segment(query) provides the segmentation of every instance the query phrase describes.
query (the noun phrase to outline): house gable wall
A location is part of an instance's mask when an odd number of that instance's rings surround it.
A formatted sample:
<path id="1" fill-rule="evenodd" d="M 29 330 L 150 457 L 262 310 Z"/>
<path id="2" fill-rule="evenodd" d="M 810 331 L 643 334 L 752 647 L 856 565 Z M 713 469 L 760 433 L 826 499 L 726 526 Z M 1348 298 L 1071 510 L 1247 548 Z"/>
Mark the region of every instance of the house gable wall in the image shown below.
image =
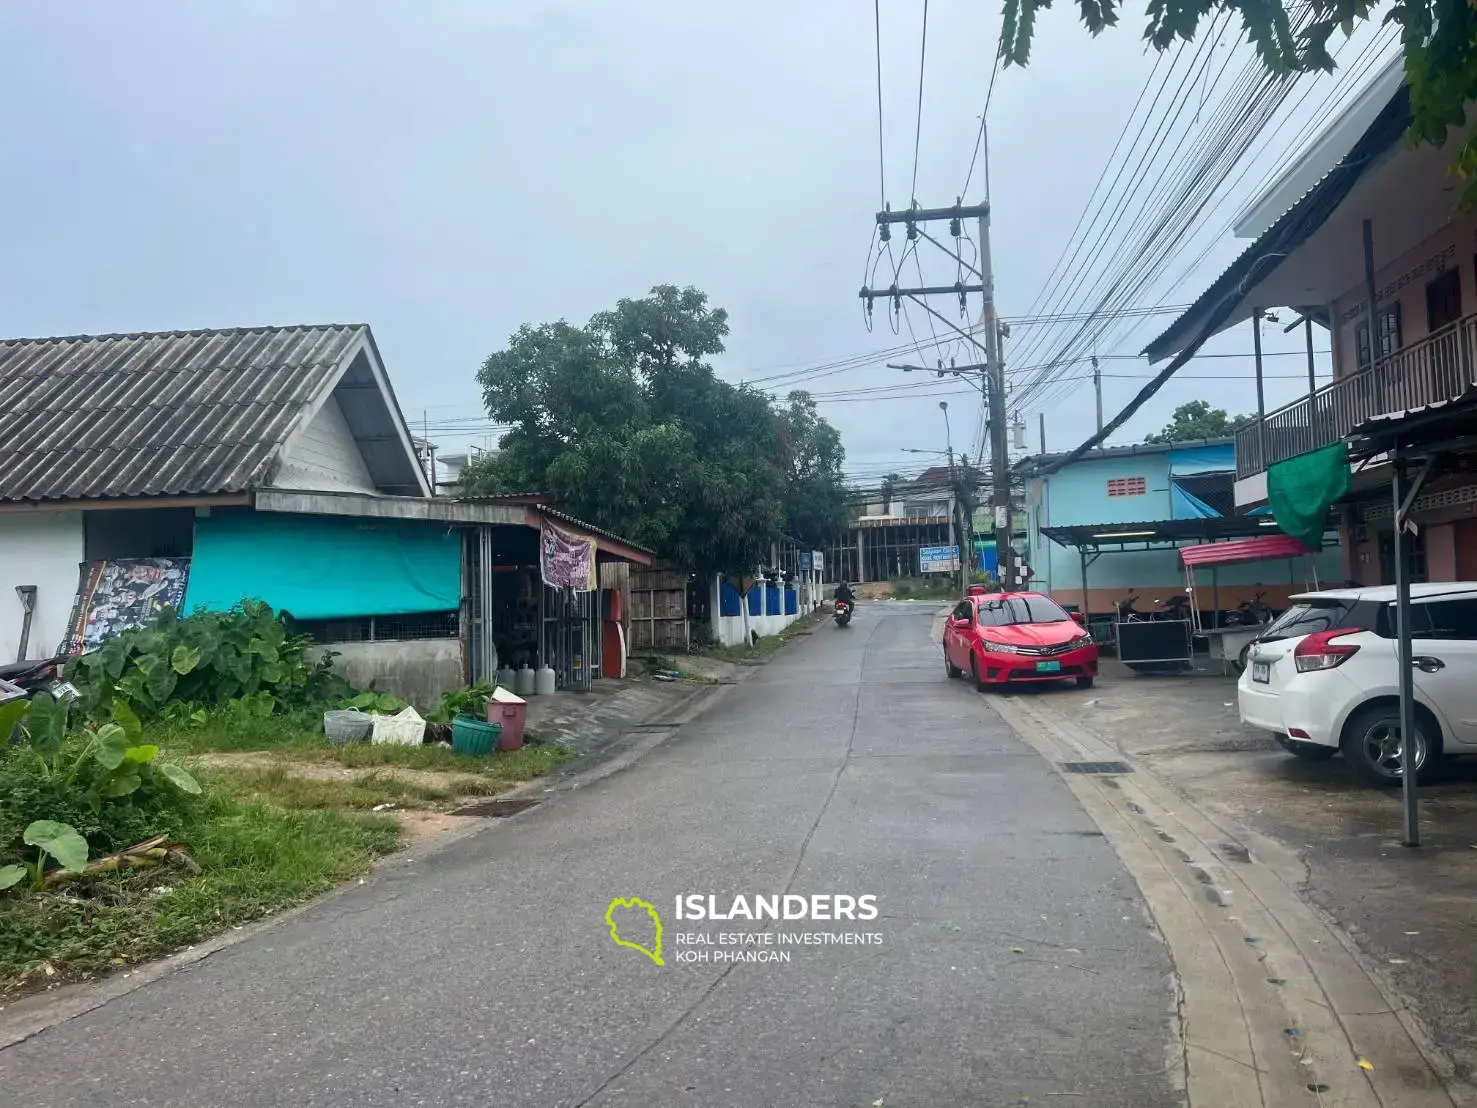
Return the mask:
<path id="1" fill-rule="evenodd" d="M 350 430 L 336 395 L 330 396 L 283 457 L 280 469 L 273 483 L 275 487 L 312 491 L 374 493 L 376 489 L 366 461 Z"/>

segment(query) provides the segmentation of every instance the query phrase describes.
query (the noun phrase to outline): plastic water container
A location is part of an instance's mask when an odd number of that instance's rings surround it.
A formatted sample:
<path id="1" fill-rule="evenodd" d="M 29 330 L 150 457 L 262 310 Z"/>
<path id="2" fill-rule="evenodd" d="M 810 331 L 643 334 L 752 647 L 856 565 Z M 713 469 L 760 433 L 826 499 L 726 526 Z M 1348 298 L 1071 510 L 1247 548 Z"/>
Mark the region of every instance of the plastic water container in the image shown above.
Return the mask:
<path id="1" fill-rule="evenodd" d="M 534 692 L 539 695 L 553 695 L 556 690 L 556 678 L 555 671 L 550 667 L 546 666 L 537 670 Z"/>
<path id="2" fill-rule="evenodd" d="M 513 687 L 516 694 L 525 697 L 533 694 L 535 687 L 535 675 L 533 670 L 525 664 L 517 670 Z"/>
<path id="3" fill-rule="evenodd" d="M 514 689 L 516 681 L 516 671 L 511 666 L 501 669 L 497 673 L 497 682 L 499 686 L 510 690 Z"/>
<path id="4" fill-rule="evenodd" d="M 502 725 L 498 748 L 505 751 L 517 750 L 523 746 L 526 722 L 527 702 L 509 691 L 499 688 L 488 704 L 488 721 Z"/>

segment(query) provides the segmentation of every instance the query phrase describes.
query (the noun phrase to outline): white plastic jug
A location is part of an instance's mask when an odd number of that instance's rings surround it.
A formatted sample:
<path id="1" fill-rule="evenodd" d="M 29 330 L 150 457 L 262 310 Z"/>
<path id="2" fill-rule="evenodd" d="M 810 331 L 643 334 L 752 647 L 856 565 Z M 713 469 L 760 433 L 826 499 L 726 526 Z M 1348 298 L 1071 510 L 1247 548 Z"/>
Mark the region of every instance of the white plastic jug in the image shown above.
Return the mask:
<path id="1" fill-rule="evenodd" d="M 551 667 L 545 666 L 537 671 L 535 687 L 535 692 L 540 695 L 552 695 L 556 690 L 556 677 L 555 672 Z"/>
<path id="2" fill-rule="evenodd" d="M 500 687 L 511 691 L 515 688 L 516 676 L 516 671 L 510 666 L 497 671 L 497 682 Z"/>
<path id="3" fill-rule="evenodd" d="M 515 681 L 514 690 L 517 695 L 526 697 L 534 692 L 535 676 L 534 671 L 525 663 L 517 670 Z"/>

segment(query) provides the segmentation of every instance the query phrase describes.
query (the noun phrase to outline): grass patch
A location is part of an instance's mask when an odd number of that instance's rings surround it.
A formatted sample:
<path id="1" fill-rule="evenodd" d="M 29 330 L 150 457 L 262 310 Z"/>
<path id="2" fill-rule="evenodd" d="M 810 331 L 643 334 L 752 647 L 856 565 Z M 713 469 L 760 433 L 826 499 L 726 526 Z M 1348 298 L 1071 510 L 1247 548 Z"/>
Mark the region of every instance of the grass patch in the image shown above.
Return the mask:
<path id="1" fill-rule="evenodd" d="M 294 775 L 283 765 L 267 767 L 231 768 L 214 771 L 207 776 L 211 785 L 226 788 L 254 800 L 263 801 L 285 809 L 304 810 L 340 809 L 366 810 L 388 803 L 403 807 L 421 807 L 450 799 L 457 794 L 450 789 L 419 784 L 375 773 L 344 779 L 317 779 Z"/>
<path id="2" fill-rule="evenodd" d="M 146 725 L 148 740 L 173 753 L 184 754 L 190 753 L 269 750 L 308 743 L 328 745 L 322 731 L 322 712 L 315 710 L 300 710 L 262 718 L 250 712 L 213 712 L 203 726 L 171 724 L 162 721 Z"/>
<path id="3" fill-rule="evenodd" d="M 460 755 L 438 745 L 402 746 L 391 744 L 330 744 L 320 738 L 298 743 L 282 751 L 283 757 L 291 760 L 335 763 L 351 769 L 391 767 L 494 777 L 512 782 L 525 781 L 546 773 L 555 766 L 574 758 L 575 754 L 567 748 L 553 743 L 528 744 L 516 751 L 494 753 L 487 756 Z"/>
<path id="4" fill-rule="evenodd" d="M 196 813 L 182 837 L 203 872 L 195 877 L 175 867 L 93 878 L 38 895 L 0 897 L 0 996 L 53 983 L 95 977 L 118 967 L 151 960 L 305 900 L 368 871 L 375 858 L 395 850 L 400 832 L 393 818 L 326 811 L 291 811 L 217 790 Z"/>

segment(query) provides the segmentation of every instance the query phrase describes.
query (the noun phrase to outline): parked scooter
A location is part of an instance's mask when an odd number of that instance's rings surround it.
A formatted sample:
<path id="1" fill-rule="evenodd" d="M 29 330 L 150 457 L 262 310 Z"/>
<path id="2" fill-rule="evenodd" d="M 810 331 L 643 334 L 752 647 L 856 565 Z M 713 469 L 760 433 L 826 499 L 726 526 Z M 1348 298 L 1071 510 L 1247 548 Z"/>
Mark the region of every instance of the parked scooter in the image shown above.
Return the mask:
<path id="1" fill-rule="evenodd" d="M 1157 600 L 1159 611 L 1156 617 L 1164 620 L 1185 621 L 1190 620 L 1190 601 L 1188 596 L 1182 592 Z"/>
<path id="2" fill-rule="evenodd" d="M 34 660 L 0 665 L 0 703 L 20 698 L 31 699 L 39 692 L 45 691 L 60 699 L 71 699 L 78 695 L 74 686 L 64 680 L 62 671 L 67 659 L 64 655 L 43 660 Z"/>
<path id="3" fill-rule="evenodd" d="M 1237 608 L 1226 615 L 1225 626 L 1253 626 L 1271 622 L 1274 614 L 1263 598 L 1265 594 L 1259 591 L 1251 598 L 1242 602 Z"/>

